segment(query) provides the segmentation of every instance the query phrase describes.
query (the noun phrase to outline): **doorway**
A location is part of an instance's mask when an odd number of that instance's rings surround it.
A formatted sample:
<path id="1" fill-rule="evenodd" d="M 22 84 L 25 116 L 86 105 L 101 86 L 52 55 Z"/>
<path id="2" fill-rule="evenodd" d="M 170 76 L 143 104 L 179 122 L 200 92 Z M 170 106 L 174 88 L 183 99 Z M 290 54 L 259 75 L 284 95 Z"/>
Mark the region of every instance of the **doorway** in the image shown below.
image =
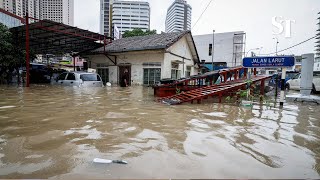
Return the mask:
<path id="1" fill-rule="evenodd" d="M 131 86 L 131 66 L 129 65 L 121 65 L 123 66 L 119 66 L 119 84 L 121 85 L 123 78 L 125 78 L 125 72 L 127 69 L 128 73 L 127 77 L 128 79 L 128 85 Z"/>
<path id="2" fill-rule="evenodd" d="M 109 82 L 109 69 L 107 68 L 99 68 L 98 67 L 97 72 L 100 76 L 102 80 L 104 85 L 106 85 L 107 82 Z"/>

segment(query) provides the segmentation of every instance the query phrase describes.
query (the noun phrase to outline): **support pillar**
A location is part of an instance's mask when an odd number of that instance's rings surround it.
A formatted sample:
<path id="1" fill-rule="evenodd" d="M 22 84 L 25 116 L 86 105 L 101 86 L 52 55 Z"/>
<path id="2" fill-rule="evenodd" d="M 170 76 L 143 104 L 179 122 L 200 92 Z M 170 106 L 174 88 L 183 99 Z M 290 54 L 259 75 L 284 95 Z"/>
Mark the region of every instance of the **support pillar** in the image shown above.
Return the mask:
<path id="1" fill-rule="evenodd" d="M 223 75 L 224 79 L 224 83 L 227 82 L 227 73 L 224 73 Z"/>
<path id="2" fill-rule="evenodd" d="M 247 78 L 247 70 L 249 69 L 244 69 L 244 78 Z"/>
<path id="3" fill-rule="evenodd" d="M 73 61 L 74 73 L 76 70 L 76 68 L 75 57 L 73 56 L 72 55 Z"/>
<path id="4" fill-rule="evenodd" d="M 26 21 L 25 19 L 26 25 L 26 87 L 29 87 L 30 85 L 30 56 L 29 52 L 30 54 L 29 39 L 29 16 L 27 11 L 26 16 Z"/>
<path id="5" fill-rule="evenodd" d="M 222 93 L 219 93 L 219 103 L 222 103 Z"/>
<path id="6" fill-rule="evenodd" d="M 286 68 L 282 68 L 281 84 L 280 101 L 280 107 L 283 107 L 284 103 L 285 94 L 284 90 L 285 92 L 285 82 L 286 72 Z"/>
<path id="7" fill-rule="evenodd" d="M 264 79 L 262 80 L 261 81 L 260 89 L 260 93 L 261 97 L 260 95 L 260 101 L 263 101 L 263 97 L 265 93 L 265 79 Z"/>

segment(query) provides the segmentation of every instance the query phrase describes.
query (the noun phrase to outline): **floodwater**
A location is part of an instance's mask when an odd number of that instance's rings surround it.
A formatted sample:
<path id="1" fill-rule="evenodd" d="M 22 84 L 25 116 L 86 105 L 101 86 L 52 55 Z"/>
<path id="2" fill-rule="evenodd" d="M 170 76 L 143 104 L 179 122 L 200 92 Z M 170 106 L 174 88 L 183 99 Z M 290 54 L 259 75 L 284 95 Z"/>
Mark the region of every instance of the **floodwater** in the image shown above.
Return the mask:
<path id="1" fill-rule="evenodd" d="M 0 178 L 152 178 L 320 178 L 320 107 L 315 105 L 297 104 L 286 104 L 282 111 L 278 108 L 263 106 L 258 104 L 249 109 L 230 104 L 207 103 L 203 104 L 186 104 L 175 106 L 162 105 L 154 102 L 153 89 L 140 87 L 120 88 L 116 87 L 108 88 L 80 89 L 75 87 L 34 86 L 29 89 L 4 86 L 0 86 Z M 114 164 L 99 164 L 93 163 L 93 158 L 120 159 L 128 161 L 128 165 Z"/>

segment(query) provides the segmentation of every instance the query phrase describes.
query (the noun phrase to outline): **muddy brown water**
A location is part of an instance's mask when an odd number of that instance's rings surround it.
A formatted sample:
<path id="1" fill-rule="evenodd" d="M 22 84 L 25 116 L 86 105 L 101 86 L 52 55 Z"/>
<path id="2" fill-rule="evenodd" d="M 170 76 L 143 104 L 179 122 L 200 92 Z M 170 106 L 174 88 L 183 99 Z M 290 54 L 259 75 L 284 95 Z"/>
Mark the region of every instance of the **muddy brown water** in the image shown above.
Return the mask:
<path id="1" fill-rule="evenodd" d="M 0 86 L 0 178 L 181 178 L 320 178 L 320 106 L 289 103 L 282 109 L 255 104 L 252 109 L 244 108 L 231 104 L 206 103 L 202 104 L 186 104 L 175 106 L 162 105 L 154 102 L 153 92 L 151 88 L 136 87 L 124 88 L 104 88 L 82 89 L 70 87 L 38 86 L 32 86 L 30 89 L 4 86 Z M 122 159 L 128 161 L 128 165 L 110 164 L 93 164 L 93 158 Z"/>

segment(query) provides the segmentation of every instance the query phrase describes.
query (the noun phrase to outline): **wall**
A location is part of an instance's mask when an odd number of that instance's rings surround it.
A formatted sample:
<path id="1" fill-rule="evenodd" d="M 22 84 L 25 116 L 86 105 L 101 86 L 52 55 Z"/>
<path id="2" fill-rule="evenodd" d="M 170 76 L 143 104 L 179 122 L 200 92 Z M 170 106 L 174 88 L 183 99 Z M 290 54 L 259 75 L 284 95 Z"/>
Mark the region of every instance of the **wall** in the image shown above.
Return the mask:
<path id="1" fill-rule="evenodd" d="M 146 62 L 161 62 L 161 66 L 149 67 L 147 68 L 161 68 L 161 78 L 164 78 L 164 73 L 163 75 L 164 69 L 163 62 L 164 56 L 163 51 L 142 51 L 138 52 L 133 52 L 123 53 L 113 54 L 117 56 L 117 61 L 118 65 L 125 64 L 131 64 L 131 76 L 132 84 L 135 85 L 142 85 L 143 83 L 143 70 L 144 66 L 142 64 Z M 112 84 L 117 84 L 118 82 L 119 73 L 118 70 L 119 68 L 112 63 L 106 56 L 102 55 L 96 55 L 92 56 L 87 56 L 87 60 L 91 62 L 91 68 L 95 69 L 102 64 L 109 68 L 109 79 Z M 114 61 L 114 57 L 110 56 L 110 58 Z"/>
<path id="2" fill-rule="evenodd" d="M 167 78 L 171 78 L 171 62 L 178 61 L 183 62 L 183 58 L 178 57 L 173 55 L 169 53 L 164 53 L 164 50 L 160 50 L 156 51 L 139 51 L 133 52 L 119 53 L 111 54 L 117 56 L 117 65 L 126 64 L 131 64 L 131 75 L 132 85 L 143 85 L 143 68 L 161 68 L 161 79 Z M 109 68 L 109 81 L 113 84 L 117 84 L 119 75 L 119 68 L 112 63 L 106 56 L 102 55 L 87 55 L 86 58 L 90 67 L 95 69 L 99 67 L 105 67 Z M 181 39 L 172 46 L 168 48 L 168 51 L 187 58 L 192 59 L 191 51 L 188 45 L 186 37 L 184 37 Z M 185 71 L 187 70 L 187 66 L 191 66 L 191 75 L 195 75 L 198 74 L 198 69 L 194 67 L 194 60 L 184 60 L 185 64 L 180 64 L 178 69 L 182 71 L 181 77 L 185 77 Z M 143 63 L 147 62 L 160 62 L 162 66 L 143 66 Z M 109 57 L 114 61 L 116 59 L 112 56 Z M 182 70 L 184 65 L 184 71 Z"/>
<path id="3" fill-rule="evenodd" d="M 185 77 L 185 72 L 187 68 L 187 66 L 192 66 L 191 69 L 191 75 L 195 75 L 198 74 L 198 69 L 194 67 L 194 61 L 192 60 L 187 60 L 187 59 L 192 59 L 192 55 L 188 44 L 187 41 L 186 37 L 184 37 L 181 39 L 169 48 L 168 47 L 168 51 L 169 51 L 180 56 L 188 58 L 184 60 L 180 57 L 178 57 L 169 53 L 165 53 L 164 62 L 164 78 L 171 78 L 171 68 L 172 62 L 180 61 L 182 63 L 180 64 L 179 65 L 179 70 L 181 70 L 181 77 Z M 182 64 L 184 61 L 184 65 Z"/>
<path id="4" fill-rule="evenodd" d="M 244 45 L 238 45 L 236 53 L 237 55 L 235 59 L 234 53 L 235 47 L 234 49 L 234 34 L 239 34 L 244 32 L 229 32 L 227 33 L 215 33 L 214 38 L 214 62 L 226 62 L 228 67 L 232 67 L 241 65 L 242 63 L 242 57 L 244 49 L 243 50 Z M 209 44 L 213 44 L 213 34 L 207 34 L 205 35 L 201 35 L 193 36 L 196 45 L 200 60 L 204 60 L 207 62 L 212 62 L 212 56 L 209 56 Z M 243 36 L 240 36 L 240 40 L 239 38 L 235 39 L 235 41 L 239 42 L 243 42 L 244 38 Z"/>

